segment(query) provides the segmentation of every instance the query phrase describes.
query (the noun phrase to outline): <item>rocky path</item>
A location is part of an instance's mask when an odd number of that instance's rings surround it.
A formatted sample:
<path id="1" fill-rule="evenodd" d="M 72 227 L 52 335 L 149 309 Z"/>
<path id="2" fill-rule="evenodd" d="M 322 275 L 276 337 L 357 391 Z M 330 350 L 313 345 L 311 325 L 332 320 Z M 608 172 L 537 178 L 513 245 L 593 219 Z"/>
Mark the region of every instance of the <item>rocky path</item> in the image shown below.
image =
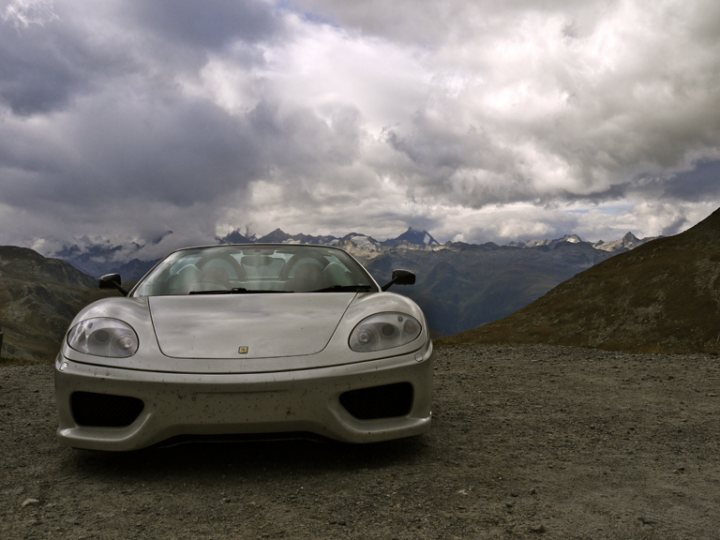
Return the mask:
<path id="1" fill-rule="evenodd" d="M 58 446 L 54 438 L 55 418 L 51 368 L 46 365 L 7 365 L 0 367 L 0 538 L 659 538 L 716 538 L 720 529 L 720 361 L 717 357 L 633 355 L 556 347 L 486 347 L 440 348 L 436 356 L 435 422 L 431 433 L 419 439 L 364 446 L 299 441 L 188 445 L 120 455 L 80 452 Z"/>

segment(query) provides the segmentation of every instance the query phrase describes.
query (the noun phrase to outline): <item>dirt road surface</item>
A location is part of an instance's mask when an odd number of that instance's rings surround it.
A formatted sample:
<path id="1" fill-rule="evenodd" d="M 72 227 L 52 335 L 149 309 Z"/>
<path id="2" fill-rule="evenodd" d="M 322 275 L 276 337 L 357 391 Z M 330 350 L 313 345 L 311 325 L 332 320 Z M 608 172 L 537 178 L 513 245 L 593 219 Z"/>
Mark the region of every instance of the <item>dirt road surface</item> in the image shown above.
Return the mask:
<path id="1" fill-rule="evenodd" d="M 713 356 L 631 355 L 590 350 L 540 346 L 506 347 L 443 347 L 437 350 L 433 429 L 421 438 L 367 446 L 299 441 L 183 445 L 120 455 L 76 451 L 60 446 L 54 438 L 55 416 L 51 366 L 45 365 L 7 365 L 0 367 L 0 538 L 439 538 L 718 538 L 720 534 L 720 359 Z"/>

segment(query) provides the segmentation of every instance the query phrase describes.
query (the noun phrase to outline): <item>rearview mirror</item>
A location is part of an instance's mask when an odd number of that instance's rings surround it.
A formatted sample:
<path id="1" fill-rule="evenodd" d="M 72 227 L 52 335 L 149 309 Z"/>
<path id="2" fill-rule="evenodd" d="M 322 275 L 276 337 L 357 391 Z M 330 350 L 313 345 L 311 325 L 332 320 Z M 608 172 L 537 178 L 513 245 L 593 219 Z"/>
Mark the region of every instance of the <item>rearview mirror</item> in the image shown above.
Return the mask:
<path id="1" fill-rule="evenodd" d="M 128 291 L 121 286 L 122 283 L 120 274 L 114 273 L 110 274 L 106 274 L 100 277 L 98 281 L 99 288 L 104 289 L 115 289 L 119 291 L 124 295 L 128 295 Z"/>
<path id="2" fill-rule="evenodd" d="M 392 273 L 392 278 L 390 282 L 380 288 L 384 291 L 388 290 L 393 284 L 404 285 L 411 285 L 415 283 L 416 277 L 414 273 L 407 270 L 399 269 L 395 269 Z"/>

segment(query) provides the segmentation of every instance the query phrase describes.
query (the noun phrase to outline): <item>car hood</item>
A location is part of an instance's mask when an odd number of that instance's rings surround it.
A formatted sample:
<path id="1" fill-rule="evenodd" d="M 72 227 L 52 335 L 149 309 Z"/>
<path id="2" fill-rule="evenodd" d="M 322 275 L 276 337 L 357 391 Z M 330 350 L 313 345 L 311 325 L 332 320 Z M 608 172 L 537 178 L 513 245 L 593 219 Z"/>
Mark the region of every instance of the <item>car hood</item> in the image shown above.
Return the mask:
<path id="1" fill-rule="evenodd" d="M 243 294 L 223 295 L 161 296 L 149 298 L 149 307 L 158 343 L 164 355 L 179 358 L 206 358 L 210 359 L 267 358 L 317 354 L 325 348 L 343 315 L 354 298 L 355 293 L 331 293 L 321 294 L 281 293 L 277 294 Z"/>

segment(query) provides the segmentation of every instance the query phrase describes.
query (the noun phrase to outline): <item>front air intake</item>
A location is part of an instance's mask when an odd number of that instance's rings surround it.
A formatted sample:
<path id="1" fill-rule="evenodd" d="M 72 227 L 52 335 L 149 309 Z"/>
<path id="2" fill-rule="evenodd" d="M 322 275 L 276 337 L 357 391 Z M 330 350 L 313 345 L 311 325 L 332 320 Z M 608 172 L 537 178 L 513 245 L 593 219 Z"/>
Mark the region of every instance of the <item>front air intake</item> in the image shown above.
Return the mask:
<path id="1" fill-rule="evenodd" d="M 70 401 L 73 418 L 78 425 L 96 427 L 125 427 L 133 423 L 141 413 L 144 407 L 142 400 L 133 397 L 85 392 L 73 392 Z"/>
<path id="2" fill-rule="evenodd" d="M 411 411 L 413 400 L 413 386 L 409 383 L 397 383 L 348 391 L 340 395 L 340 404 L 354 417 L 361 420 L 366 420 L 406 416 Z"/>

